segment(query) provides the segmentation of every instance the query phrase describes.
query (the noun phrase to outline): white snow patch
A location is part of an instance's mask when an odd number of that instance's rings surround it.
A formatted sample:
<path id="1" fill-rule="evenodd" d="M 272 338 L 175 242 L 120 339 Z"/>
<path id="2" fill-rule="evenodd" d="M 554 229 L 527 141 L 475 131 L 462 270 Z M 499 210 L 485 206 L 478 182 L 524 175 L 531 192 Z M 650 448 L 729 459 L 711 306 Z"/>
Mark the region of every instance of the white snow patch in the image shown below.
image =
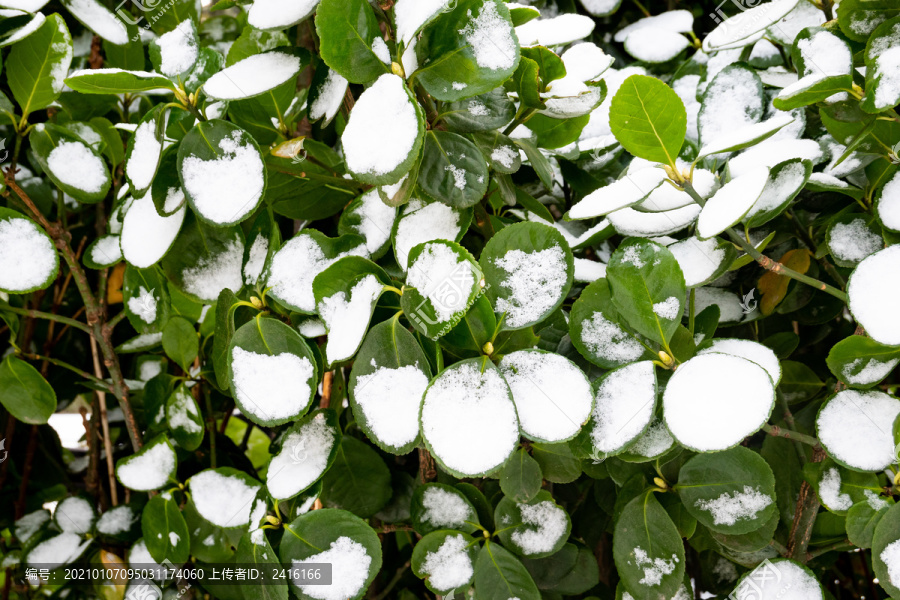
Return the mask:
<path id="1" fill-rule="evenodd" d="M 843 390 L 833 397 L 820 409 L 816 423 L 819 438 L 832 457 L 854 469 L 866 471 L 880 471 L 896 460 L 891 425 L 900 410 L 900 401 L 882 392 L 874 391 L 865 392 L 853 390 Z"/>
<path id="2" fill-rule="evenodd" d="M 722 353 L 710 353 L 697 356 L 683 363 L 670 379 L 663 396 L 664 417 L 671 434 L 684 445 L 702 451 L 716 451 L 730 448 L 760 428 L 768 418 L 775 400 L 774 386 L 768 373 L 755 363 L 740 357 Z"/>
<path id="3" fill-rule="evenodd" d="M 14 217 L 0 221 L 0 288 L 13 292 L 22 292 L 43 285 L 57 267 L 58 259 L 53 243 L 34 222 L 25 218 Z"/>
<path id="4" fill-rule="evenodd" d="M 324 416 L 320 412 L 298 430 L 287 435 L 282 443 L 281 451 L 272 458 L 266 476 L 266 485 L 269 492 L 274 498 L 281 499 L 290 498 L 307 488 L 320 478 L 327 466 L 327 460 L 335 442 L 335 433 L 326 423 Z"/>
<path id="5" fill-rule="evenodd" d="M 220 527 L 227 527 L 246 526 L 249 522 L 252 503 L 259 489 L 259 485 L 249 485 L 239 477 L 222 474 L 210 469 L 191 476 L 189 484 L 191 496 L 198 513 L 209 522 Z"/>
<path id="6" fill-rule="evenodd" d="M 506 460 L 516 446 L 519 436 L 519 426 L 514 403 L 511 401 L 509 388 L 497 369 L 486 367 L 482 373 L 481 365 L 474 362 L 464 362 L 444 371 L 434 379 L 425 395 L 421 416 L 422 434 L 435 455 L 449 468 L 466 475 L 473 476 L 494 470 Z"/>
<path id="7" fill-rule="evenodd" d="M 285 52 L 273 51 L 250 56 L 220 71 L 208 79 L 203 86 L 204 92 L 211 98 L 222 100 L 233 100 L 252 97 L 261 94 L 278 86 L 296 76 L 301 67 L 301 59 Z"/>
<path id="8" fill-rule="evenodd" d="M 517 544 L 525 556 L 550 552 L 559 540 L 566 532 L 568 521 L 565 511 L 550 501 L 544 501 L 539 503 L 531 505 L 523 504 L 517 504 L 521 517 L 522 523 L 533 527 L 521 527 L 514 530 L 511 535 L 512 541 Z"/>
<path id="9" fill-rule="evenodd" d="M 900 244 L 879 251 L 865 258 L 856 268 L 850 278 L 847 289 L 849 297 L 849 307 L 859 324 L 863 326 L 870 337 L 881 343 L 889 345 L 900 345 L 900 318 L 898 318 L 897 299 L 900 295 L 900 280 L 896 275 L 900 269 Z"/>
<path id="10" fill-rule="evenodd" d="M 383 176 L 397 169 L 409 156 L 419 135 L 419 123 L 416 111 L 402 78 L 392 74 L 384 74 L 356 100 L 342 136 L 342 144 L 348 169 L 352 172 L 374 176 Z"/>
<path id="11" fill-rule="evenodd" d="M 103 160 L 93 153 L 88 146 L 79 141 L 64 140 L 60 142 L 50 153 L 47 159 L 47 167 L 58 180 L 63 184 L 87 193 L 98 193 L 109 180 L 109 173 Z"/>
<path id="12" fill-rule="evenodd" d="M 500 287 L 508 290 L 508 297 L 498 297 L 496 301 L 496 310 L 501 313 L 506 313 L 506 321 L 511 328 L 519 328 L 536 321 L 560 301 L 567 279 L 567 269 L 564 250 L 556 244 L 548 248 L 532 252 L 526 252 L 517 249 L 509 251 L 502 257 L 494 260 L 495 265 L 507 272 L 507 277 L 500 282 Z"/>
<path id="13" fill-rule="evenodd" d="M 120 242 L 123 257 L 130 264 L 139 268 L 147 268 L 155 264 L 166 254 L 180 231 L 186 212 L 183 206 L 170 216 L 162 218 L 156 210 L 151 194 L 146 194 L 142 197 L 134 200 L 128 209 L 123 220 Z"/>
<path id="14" fill-rule="evenodd" d="M 285 352 L 273 356 L 257 353 L 235 346 L 232 351 L 232 366 L 234 390 L 242 411 L 251 417 L 263 421 L 280 420 L 297 416 L 308 405 L 315 372 L 315 368 L 308 358 Z"/>
<path id="15" fill-rule="evenodd" d="M 137 491 L 147 491 L 159 489 L 167 484 L 176 469 L 176 456 L 173 449 L 167 443 L 157 443 L 150 448 L 142 451 L 142 453 L 128 458 L 126 462 L 120 462 L 116 468 L 116 474 L 119 480 L 125 487 Z"/>
<path id="16" fill-rule="evenodd" d="M 604 453 L 616 452 L 639 436 L 651 421 L 656 404 L 656 381 L 653 361 L 640 361 L 610 372 L 600 384 L 597 390 L 592 417 L 594 426 L 590 433 L 591 442 L 595 449 Z"/>
<path id="17" fill-rule="evenodd" d="M 750 486 L 745 485 L 742 491 L 736 491 L 731 494 L 726 492 L 714 499 L 708 500 L 700 499 L 696 501 L 695 505 L 702 510 L 710 512 L 715 525 L 734 525 L 738 520 L 754 519 L 758 513 L 773 503 L 773 498 Z"/>
<path id="18" fill-rule="evenodd" d="M 346 293 L 342 291 L 323 299 L 318 305 L 317 309 L 328 330 L 328 338 L 325 349 L 325 354 L 329 363 L 349 359 L 357 350 L 366 332 L 375 305 L 383 290 L 384 286 L 374 275 L 368 274 L 354 284 L 351 290 L 349 300 Z"/>
<path id="19" fill-rule="evenodd" d="M 407 365 L 397 368 L 379 367 L 372 373 L 358 377 L 353 392 L 355 401 L 359 405 L 368 426 L 379 441 L 390 446 L 400 447 L 413 441 L 419 435 L 419 411 L 429 379 L 417 365 Z"/>
<path id="20" fill-rule="evenodd" d="M 346 536 L 341 536 L 331 543 L 329 549 L 302 560 L 292 559 L 292 573 L 301 571 L 306 563 L 330 563 L 332 567 L 332 583 L 328 585 L 301 585 L 295 584 L 303 593 L 317 600 L 345 600 L 356 596 L 364 586 L 367 580 L 372 559 L 363 545 Z"/>
<path id="21" fill-rule="evenodd" d="M 231 135 L 220 140 L 218 144 L 217 158 L 208 161 L 193 155 L 185 157 L 180 171 L 186 193 L 200 215 L 215 224 L 224 225 L 240 221 L 254 210 L 261 199 L 265 181 L 264 166 L 258 150 L 253 144 L 244 140 L 242 131 L 235 130 Z"/>
<path id="22" fill-rule="evenodd" d="M 435 552 L 427 552 L 421 570 L 427 575 L 432 586 L 439 590 L 450 590 L 467 584 L 474 574 L 472 562 L 467 552 L 467 542 L 462 534 L 454 536 L 448 536 Z"/>
<path id="23" fill-rule="evenodd" d="M 512 393 L 523 433 L 535 439 L 553 442 L 563 441 L 576 435 L 590 414 L 593 401 L 590 383 L 578 367 L 566 358 L 556 354 L 531 350 L 521 350 L 504 356 L 498 366 Z"/>

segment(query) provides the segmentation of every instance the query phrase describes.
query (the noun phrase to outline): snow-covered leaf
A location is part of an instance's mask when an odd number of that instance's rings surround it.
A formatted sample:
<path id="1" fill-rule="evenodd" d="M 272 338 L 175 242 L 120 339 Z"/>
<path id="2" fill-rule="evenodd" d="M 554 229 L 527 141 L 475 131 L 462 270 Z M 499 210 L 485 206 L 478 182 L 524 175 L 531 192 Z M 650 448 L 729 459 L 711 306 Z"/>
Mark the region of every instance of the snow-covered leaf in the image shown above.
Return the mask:
<path id="1" fill-rule="evenodd" d="M 394 74 L 384 74 L 357 99 L 341 138 L 347 169 L 358 181 L 375 185 L 393 184 L 398 182 L 408 173 L 419 153 L 425 131 L 423 110 L 406 87 L 403 80 Z"/>
<path id="2" fill-rule="evenodd" d="M 349 360 L 356 352 L 362 343 L 377 302 L 390 280 L 381 268 L 367 259 L 356 256 L 347 256 L 338 260 L 316 276 L 312 285 L 317 311 L 328 333 L 328 338 L 324 348 L 325 362 L 329 365 Z"/>
<path id="3" fill-rule="evenodd" d="M 174 450 L 165 435 L 159 435 L 146 444 L 136 453 L 118 460 L 116 466 L 116 475 L 120 483 L 127 488 L 137 491 L 146 491 L 157 490 L 175 481 L 175 477 L 178 461 Z"/>
<path id="4" fill-rule="evenodd" d="M 79 201 L 87 203 L 97 203 L 106 197 L 112 182 L 108 166 L 98 152 L 67 130 L 51 124 L 36 126 L 29 137 L 36 158 L 51 180 L 66 193 Z"/>
<path id="5" fill-rule="evenodd" d="M 686 289 L 683 275 L 676 259 L 668 249 L 651 241 L 636 238 L 624 241 L 611 257 L 607 272 L 612 297 L 618 311 L 636 332 L 666 346 L 681 322 Z"/>
<path id="6" fill-rule="evenodd" d="M 471 536 L 455 531 L 437 531 L 424 536 L 414 547 L 411 562 L 413 572 L 425 581 L 426 587 L 437 594 L 444 595 L 452 594 L 457 589 L 463 592 L 474 576 L 474 563 L 478 547 Z"/>
<path id="7" fill-rule="evenodd" d="M 894 286 L 896 281 L 895 273 L 900 266 L 900 246 L 891 246 L 867 257 L 858 265 L 851 275 L 847 288 L 850 310 L 859 323 L 874 340 L 889 345 L 900 345 L 900 321 L 897 317 L 896 294 Z"/>
<path id="8" fill-rule="evenodd" d="M 56 277 L 59 269 L 59 259 L 53 242 L 42 228 L 19 212 L 0 206 L 0 291 L 17 294 L 22 294 L 45 288 L 51 284 Z"/>
<path id="9" fill-rule="evenodd" d="M 510 389 L 497 368 L 485 358 L 462 361 L 450 366 L 433 379 L 426 391 L 420 417 L 421 429 L 425 443 L 440 464 L 449 472 L 465 477 L 475 477 L 494 471 L 506 461 L 517 445 L 519 434 L 519 424 Z"/>
<path id="10" fill-rule="evenodd" d="M 321 46 L 320 50 L 322 60 L 331 68 L 352 83 L 368 83 L 390 72 L 390 65 L 385 65 L 375 50 L 378 40 L 384 43 L 378 20 L 370 4 L 365 0 L 321 0 L 316 13 L 315 23 Z"/>
<path id="11" fill-rule="evenodd" d="M 282 439 L 279 452 L 273 456 L 266 474 L 266 487 L 271 496 L 279 500 L 290 499 L 308 489 L 329 469 L 341 444 L 342 434 L 337 422 L 337 416 L 333 410 L 326 409 L 313 411 L 292 425 L 285 433 Z"/>
<path id="12" fill-rule="evenodd" d="M 703 50 L 708 53 L 719 50 L 742 47 L 758 40 L 768 27 L 779 21 L 797 6 L 799 0 L 771 0 L 740 11 L 735 15 L 722 20 L 717 18 L 718 26 L 703 40 Z M 721 12 L 717 14 L 724 16 Z"/>
<path id="13" fill-rule="evenodd" d="M 390 319 L 372 327 L 366 337 L 355 361 L 348 383 L 349 400 L 358 425 L 374 443 L 385 451 L 401 455 L 412 449 L 419 440 L 419 413 L 425 391 L 431 378 L 431 369 L 425 354 L 412 334 L 399 324 L 399 319 Z"/>
<path id="14" fill-rule="evenodd" d="M 484 284 L 483 274 L 477 262 L 467 250 L 455 243 L 442 240 L 436 240 L 414 246 L 409 255 L 409 265 L 406 284 L 401 299 L 401 307 L 415 329 L 434 340 L 446 334 L 460 321 L 482 291 Z"/>
<path id="15" fill-rule="evenodd" d="M 271 51 L 252 55 L 237 62 L 220 71 L 208 79 L 202 88 L 207 97 L 220 100 L 240 100 L 261 95 L 293 79 L 308 62 L 308 55 L 276 49 Z"/>
<path id="16" fill-rule="evenodd" d="M 900 15 L 880 24 L 872 33 L 867 44 L 865 53 L 866 71 L 866 94 L 860 106 L 863 110 L 872 113 L 883 111 L 896 105 L 900 100 L 900 75 L 896 72 L 900 63 Z"/>
<path id="17" fill-rule="evenodd" d="M 506 4 L 499 0 L 459 0 L 452 5 L 452 9 L 441 13 L 422 30 L 421 39 L 415 44 L 420 68 L 413 76 L 435 98 L 442 101 L 455 101 L 489 92 L 509 78 L 517 68 L 519 60 L 519 47 Z"/>
<path id="18" fill-rule="evenodd" d="M 777 512 L 775 478 L 771 468 L 758 453 L 743 447 L 737 447 L 723 452 L 696 455 L 685 464 L 679 473 L 678 483 L 675 488 L 686 510 L 702 524 L 714 531 L 727 534 L 743 534 L 758 529 Z"/>
<path id="19" fill-rule="evenodd" d="M 759 200 L 770 178 L 770 170 L 763 166 L 759 166 L 729 181 L 710 198 L 702 209 L 697 221 L 697 236 L 701 239 L 708 239 L 720 234 L 742 220 Z"/>
<path id="20" fill-rule="evenodd" d="M 893 422 L 900 412 L 900 400 L 878 391 L 843 390 L 823 404 L 816 419 L 816 428 L 819 440 L 833 459 L 844 466 L 859 471 L 878 472 L 897 460 L 892 431 Z"/>
<path id="21" fill-rule="evenodd" d="M 548 556 L 560 550 L 567 540 L 571 529 L 571 521 L 565 510 L 556 504 L 548 491 L 542 490 L 529 503 L 518 503 L 506 497 L 502 498 L 495 509 L 495 522 L 499 524 L 499 538 L 505 546 L 516 553 L 528 558 L 540 558 Z"/>
<path id="22" fill-rule="evenodd" d="M 507 226 L 491 238 L 482 253 L 480 262 L 487 286 L 486 291 L 497 312 L 503 315 L 501 327 L 505 329 L 520 329 L 540 322 L 560 306 L 573 282 L 574 266 L 571 251 L 562 235 L 554 228 L 538 223 L 526 222 Z"/>
<path id="23" fill-rule="evenodd" d="M 45 19 L 38 29 L 14 45 L 8 56 L 3 60 L 9 86 L 24 116 L 47 107 L 59 97 L 64 88 L 64 82 L 73 57 L 72 38 L 62 17 L 58 14 L 53 14 Z"/>
<path id="24" fill-rule="evenodd" d="M 755 432 L 767 421 L 775 403 L 775 389 L 771 378 L 764 368 L 744 358 L 730 354 L 712 352 L 692 358 L 680 365 L 670 380 L 663 395 L 663 413 L 667 427 L 678 442 L 687 447 L 702 452 L 713 452 L 727 449 L 738 444 L 747 436 Z"/>
<path id="25" fill-rule="evenodd" d="M 281 424 L 296 419 L 306 411 L 312 401 L 317 385 L 316 360 L 303 338 L 292 328 L 278 320 L 258 318 L 246 323 L 235 331 L 228 350 L 228 371 L 235 400 L 242 413 L 254 422 L 266 426 Z"/>

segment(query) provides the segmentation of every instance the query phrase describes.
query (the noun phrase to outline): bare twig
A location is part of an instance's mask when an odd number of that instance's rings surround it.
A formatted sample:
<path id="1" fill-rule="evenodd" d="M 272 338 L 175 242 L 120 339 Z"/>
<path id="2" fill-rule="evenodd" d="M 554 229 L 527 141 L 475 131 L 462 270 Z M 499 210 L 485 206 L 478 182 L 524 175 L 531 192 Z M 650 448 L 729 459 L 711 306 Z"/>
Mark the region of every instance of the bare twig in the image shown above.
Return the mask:
<path id="1" fill-rule="evenodd" d="M 102 428 L 104 447 L 106 454 L 106 461 L 108 472 L 110 491 L 110 495 L 112 506 L 118 506 L 118 498 L 116 485 L 112 446 L 109 428 L 106 401 L 106 393 L 102 391 L 96 391 L 100 415 L 100 423 Z M 96 340 L 92 336 L 90 341 L 94 370 L 98 377 L 102 375 L 98 355 Z"/>

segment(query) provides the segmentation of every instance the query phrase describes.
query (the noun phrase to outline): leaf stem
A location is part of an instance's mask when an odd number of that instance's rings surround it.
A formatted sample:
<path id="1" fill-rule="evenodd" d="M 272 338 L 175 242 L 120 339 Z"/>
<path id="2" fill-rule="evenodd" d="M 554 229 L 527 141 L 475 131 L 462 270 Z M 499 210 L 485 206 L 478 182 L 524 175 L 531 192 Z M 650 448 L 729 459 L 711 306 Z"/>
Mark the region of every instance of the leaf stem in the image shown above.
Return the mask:
<path id="1" fill-rule="evenodd" d="M 777 437 L 782 437 L 790 440 L 794 440 L 814 447 L 820 447 L 820 443 L 815 437 L 805 434 L 766 423 L 762 428 L 767 434 Z"/>
<path id="2" fill-rule="evenodd" d="M 107 389 L 111 390 L 111 385 L 105 381 L 79 368 L 64 361 L 43 355 L 32 353 L 21 352 L 20 356 L 29 360 L 44 361 L 68 370 L 97 385 Z"/>
<path id="3" fill-rule="evenodd" d="M 78 329 L 86 333 L 91 334 L 91 329 L 85 324 L 74 319 L 50 313 L 34 310 L 24 309 L 11 306 L 5 306 L 0 309 L 1 310 L 29 317 L 49 320 L 65 324 Z"/>
<path id="4" fill-rule="evenodd" d="M 751 244 L 729 227 L 726 231 L 729 237 L 766 270 L 782 275 L 801 282 L 833 296 L 839 299 L 846 304 L 849 300 L 846 293 L 817 279 L 801 274 L 770 258 L 762 254 Z"/>

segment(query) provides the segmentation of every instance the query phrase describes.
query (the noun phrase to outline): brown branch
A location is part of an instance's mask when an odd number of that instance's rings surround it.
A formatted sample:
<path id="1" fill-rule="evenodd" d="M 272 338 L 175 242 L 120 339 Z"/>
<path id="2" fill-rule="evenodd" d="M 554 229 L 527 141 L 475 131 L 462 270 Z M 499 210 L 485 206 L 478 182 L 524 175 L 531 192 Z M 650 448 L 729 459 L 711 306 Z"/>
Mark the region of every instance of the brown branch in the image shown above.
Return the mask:
<path id="1" fill-rule="evenodd" d="M 418 448 L 419 464 L 419 477 L 422 483 L 425 483 L 432 480 L 436 477 L 436 472 L 434 458 L 426 448 L 422 447 Z"/>
<path id="2" fill-rule="evenodd" d="M 105 307 L 100 303 L 90 288 L 86 274 L 71 246 L 71 235 L 58 223 L 50 224 L 30 198 L 15 182 L 15 169 L 6 169 L 5 174 L 7 185 L 22 201 L 33 214 L 34 218 L 42 225 L 67 264 L 85 305 L 87 323 L 103 357 L 103 363 L 111 376 L 113 392 L 123 412 L 126 427 L 134 450 L 139 450 L 142 446 L 142 438 L 129 398 L 128 389 L 111 339 L 112 331 L 106 319 Z"/>
<path id="3" fill-rule="evenodd" d="M 334 371 L 329 371 L 324 374 L 323 381 L 323 387 L 322 396 L 320 402 L 320 408 L 329 408 L 330 404 L 332 385 L 334 375 Z"/>
<path id="4" fill-rule="evenodd" d="M 809 559 L 807 550 L 820 504 L 816 493 L 805 479 L 801 486 L 787 548 L 789 557 L 804 564 Z M 812 462 L 817 463 L 824 459 L 825 453 L 821 447 L 816 447 L 813 454 Z"/>
<path id="5" fill-rule="evenodd" d="M 25 512 L 28 485 L 33 467 L 33 462 L 37 444 L 38 432 L 38 426 L 34 424 L 31 428 L 29 439 L 26 451 L 25 462 L 20 483 L 19 496 L 15 506 L 15 519 L 17 520 L 24 516 Z"/>

